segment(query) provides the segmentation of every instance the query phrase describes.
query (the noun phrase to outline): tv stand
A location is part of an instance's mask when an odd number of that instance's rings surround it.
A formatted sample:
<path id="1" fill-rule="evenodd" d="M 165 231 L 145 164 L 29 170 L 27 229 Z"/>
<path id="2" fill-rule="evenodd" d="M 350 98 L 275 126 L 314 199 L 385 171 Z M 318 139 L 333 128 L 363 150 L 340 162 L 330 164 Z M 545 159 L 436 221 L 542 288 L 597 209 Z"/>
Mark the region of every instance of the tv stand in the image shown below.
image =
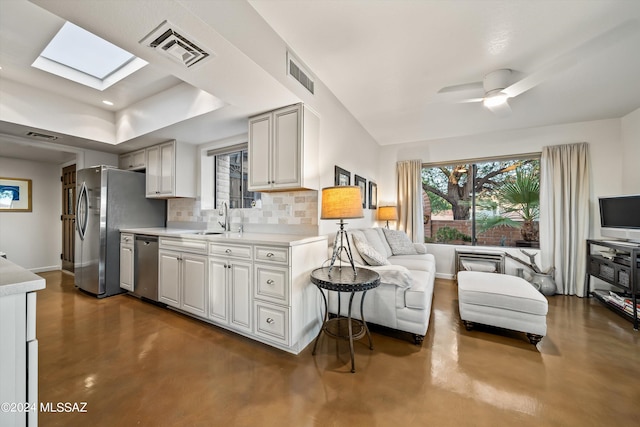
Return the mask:
<path id="1" fill-rule="evenodd" d="M 587 294 L 594 297 L 614 311 L 632 322 L 634 330 L 638 331 L 638 303 L 640 303 L 640 244 L 621 241 L 595 240 L 587 240 L 587 271 L 585 281 Z M 614 292 L 595 289 L 591 292 L 591 275 L 614 286 L 618 290 Z M 606 252 L 601 249 L 596 254 L 591 247 L 609 248 Z"/>

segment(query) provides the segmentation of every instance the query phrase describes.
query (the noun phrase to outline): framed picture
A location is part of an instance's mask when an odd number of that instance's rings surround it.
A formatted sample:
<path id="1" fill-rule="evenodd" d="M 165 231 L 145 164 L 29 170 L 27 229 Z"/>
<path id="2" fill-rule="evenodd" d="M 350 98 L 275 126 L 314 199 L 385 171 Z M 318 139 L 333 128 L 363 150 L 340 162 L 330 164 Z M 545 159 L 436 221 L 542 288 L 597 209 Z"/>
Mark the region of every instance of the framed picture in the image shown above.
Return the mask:
<path id="1" fill-rule="evenodd" d="M 367 200 L 367 191 L 366 180 L 362 177 L 356 174 L 355 176 L 354 174 L 354 184 L 359 187 L 360 187 L 362 205 L 363 209 L 366 208 Z"/>
<path id="2" fill-rule="evenodd" d="M 14 178 L 0 177 L 0 212 L 32 212 L 32 180 L 28 179 Z"/>
<path id="3" fill-rule="evenodd" d="M 371 181 L 369 181 L 369 209 L 377 209 L 377 184 Z"/>
<path id="4" fill-rule="evenodd" d="M 336 165 L 335 168 L 335 186 L 347 186 L 351 185 L 351 173 L 343 169 Z"/>

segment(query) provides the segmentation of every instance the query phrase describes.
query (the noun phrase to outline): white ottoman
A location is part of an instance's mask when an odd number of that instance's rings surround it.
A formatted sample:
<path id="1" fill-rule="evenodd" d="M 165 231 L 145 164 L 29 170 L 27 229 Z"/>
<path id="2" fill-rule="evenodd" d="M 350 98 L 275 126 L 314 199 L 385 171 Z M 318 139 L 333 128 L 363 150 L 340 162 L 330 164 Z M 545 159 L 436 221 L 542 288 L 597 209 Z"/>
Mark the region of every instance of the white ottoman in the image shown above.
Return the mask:
<path id="1" fill-rule="evenodd" d="M 525 332 L 531 343 L 535 345 L 546 335 L 546 317 L 548 310 L 548 303 L 545 297 L 539 292 L 527 281 L 519 277 L 501 274 L 472 271 L 460 271 L 458 275 L 458 296 L 460 316 L 468 330 L 472 329 L 474 323 L 483 324 L 518 331 Z"/>

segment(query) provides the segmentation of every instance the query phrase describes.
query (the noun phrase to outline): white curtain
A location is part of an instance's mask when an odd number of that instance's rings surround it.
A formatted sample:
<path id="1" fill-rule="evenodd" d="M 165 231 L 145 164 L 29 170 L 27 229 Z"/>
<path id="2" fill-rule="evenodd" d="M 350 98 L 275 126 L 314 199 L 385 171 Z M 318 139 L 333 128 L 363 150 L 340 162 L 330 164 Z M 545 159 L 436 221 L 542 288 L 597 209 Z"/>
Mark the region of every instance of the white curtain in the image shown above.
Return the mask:
<path id="1" fill-rule="evenodd" d="M 417 242 L 424 243 L 423 203 L 422 190 L 422 180 L 421 176 L 422 168 L 422 164 L 421 160 L 411 160 L 409 161 L 402 161 L 397 163 L 397 198 L 398 220 L 398 229 L 405 231 L 412 241 Z"/>
<path id="2" fill-rule="evenodd" d="M 590 192 L 590 178 L 588 144 L 584 143 L 544 147 L 541 155 L 540 226 L 541 256 L 543 268 L 555 266 L 555 278 L 558 294 L 585 296 L 586 290 L 584 281 L 586 269 L 586 240 L 589 234 Z"/>

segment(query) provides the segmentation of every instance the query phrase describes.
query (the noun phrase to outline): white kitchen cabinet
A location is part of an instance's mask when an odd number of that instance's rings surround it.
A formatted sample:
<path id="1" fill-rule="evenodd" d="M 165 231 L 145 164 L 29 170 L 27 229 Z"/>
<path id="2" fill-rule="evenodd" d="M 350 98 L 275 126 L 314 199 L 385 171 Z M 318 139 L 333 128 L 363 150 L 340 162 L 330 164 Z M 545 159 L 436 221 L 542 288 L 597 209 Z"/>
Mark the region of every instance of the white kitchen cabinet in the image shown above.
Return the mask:
<path id="1" fill-rule="evenodd" d="M 191 197 L 195 197 L 195 187 L 196 153 L 195 146 L 174 141 L 170 141 L 146 149 L 146 196 L 152 198 Z"/>
<path id="2" fill-rule="evenodd" d="M 17 405 L 0 410 L 0 426 L 37 426 L 38 416 L 38 343 L 36 337 L 36 290 L 45 289 L 45 280 L 38 276 L 0 257 L 0 326 L 0 403 Z"/>
<path id="3" fill-rule="evenodd" d="M 125 170 L 141 170 L 146 168 L 146 151 L 147 150 L 143 149 L 132 152 L 123 154 L 119 156 L 119 168 Z"/>
<path id="4" fill-rule="evenodd" d="M 159 253 L 159 301 L 171 306 L 200 317 L 207 317 L 208 295 L 208 259 L 206 255 L 174 250 L 166 247 L 183 247 L 188 250 L 191 246 L 191 242 L 178 239 L 161 239 Z"/>
<path id="5" fill-rule="evenodd" d="M 249 119 L 249 139 L 248 143 L 249 163 L 249 191 L 272 191 L 302 189 L 319 189 L 319 160 L 318 156 L 319 136 L 319 119 L 310 109 L 302 104 L 296 104 L 256 116 Z"/>
<path id="6" fill-rule="evenodd" d="M 221 322 L 236 330 L 247 333 L 252 333 L 252 278 L 251 247 L 242 245 L 210 244 L 210 251 L 209 265 L 211 273 L 210 277 L 209 290 L 210 299 L 209 318 L 215 321 Z"/>
<path id="7" fill-rule="evenodd" d="M 134 238 L 133 234 L 123 233 L 121 235 L 120 250 L 120 287 L 133 293 L 134 289 Z"/>

